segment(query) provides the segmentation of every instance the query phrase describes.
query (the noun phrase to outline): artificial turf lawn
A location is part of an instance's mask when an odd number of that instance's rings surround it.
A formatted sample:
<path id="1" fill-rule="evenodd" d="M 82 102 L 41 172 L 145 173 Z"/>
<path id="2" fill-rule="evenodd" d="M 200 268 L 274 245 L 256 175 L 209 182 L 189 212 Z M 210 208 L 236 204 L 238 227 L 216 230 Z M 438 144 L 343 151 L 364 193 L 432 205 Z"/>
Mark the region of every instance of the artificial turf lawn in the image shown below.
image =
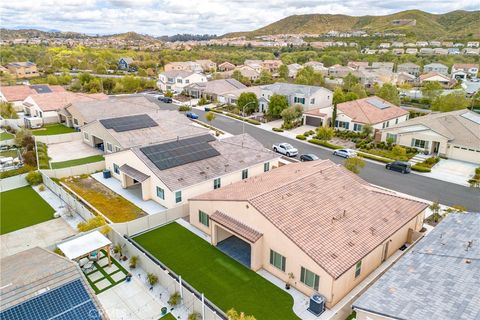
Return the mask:
<path id="1" fill-rule="evenodd" d="M 7 132 L 4 131 L 0 133 L 0 141 L 9 140 L 14 138 L 14 135 L 11 134 Z"/>
<path id="2" fill-rule="evenodd" d="M 49 204 L 42 199 L 32 187 L 28 186 L 19 188 L 0 193 L 0 205 L 1 209 L 0 220 L 0 234 L 4 234 L 27 227 L 52 219 L 55 211 Z"/>
<path id="3" fill-rule="evenodd" d="M 76 159 L 60 162 L 52 162 L 51 165 L 52 169 L 57 169 L 75 166 L 91 163 L 102 161 L 104 160 L 104 159 L 103 155 L 95 155 L 93 156 L 86 157 L 84 158 Z"/>
<path id="4" fill-rule="evenodd" d="M 42 128 L 34 130 L 32 130 L 32 135 L 36 136 L 53 135 L 69 133 L 75 132 L 75 129 L 67 127 L 61 124 L 50 124 L 52 125 L 47 125 Z"/>
<path id="5" fill-rule="evenodd" d="M 258 320 L 283 319 L 290 320 L 299 318 L 292 312 L 293 298 L 288 294 L 248 268 L 226 255 L 204 240 L 200 238 L 177 223 L 171 223 L 165 226 L 135 237 L 134 240 L 159 260 L 179 275 L 197 290 L 204 293 L 206 297 L 225 312 L 232 308 L 248 315 L 252 315 Z"/>
<path id="6" fill-rule="evenodd" d="M 161 320 L 176 320 L 176 318 L 170 313 L 169 313 L 164 316 L 159 319 Z"/>

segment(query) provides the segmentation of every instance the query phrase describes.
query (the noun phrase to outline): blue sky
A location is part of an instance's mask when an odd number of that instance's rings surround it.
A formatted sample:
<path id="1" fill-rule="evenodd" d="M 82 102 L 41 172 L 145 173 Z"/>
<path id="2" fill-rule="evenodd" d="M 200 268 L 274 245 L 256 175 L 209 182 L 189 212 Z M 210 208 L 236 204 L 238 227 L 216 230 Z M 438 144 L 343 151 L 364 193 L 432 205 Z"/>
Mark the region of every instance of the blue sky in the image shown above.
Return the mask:
<path id="1" fill-rule="evenodd" d="M 409 9 L 418 9 L 433 13 L 442 13 L 454 10 L 480 10 L 480 0 L 435 0 L 431 1 L 405 0 L 392 1 L 386 0 L 265 0 L 239 0 L 235 1 L 225 0 L 96 0 L 38 0 L 34 1 L 20 0 L 0 1 L 1 26 L 5 28 L 24 26 L 99 34 L 120 33 L 130 31 L 158 36 L 181 33 L 210 34 L 223 34 L 228 32 L 253 30 L 290 15 L 297 14 L 323 13 L 357 15 L 381 15 Z"/>

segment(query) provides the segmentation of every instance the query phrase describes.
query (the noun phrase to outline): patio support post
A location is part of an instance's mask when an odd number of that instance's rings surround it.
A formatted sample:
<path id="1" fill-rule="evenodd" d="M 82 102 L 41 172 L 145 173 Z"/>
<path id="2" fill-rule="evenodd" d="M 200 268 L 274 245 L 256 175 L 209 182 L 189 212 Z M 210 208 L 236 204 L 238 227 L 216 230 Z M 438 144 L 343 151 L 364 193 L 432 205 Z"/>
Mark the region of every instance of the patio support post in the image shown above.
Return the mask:
<path id="1" fill-rule="evenodd" d="M 181 299 L 183 299 L 183 293 L 182 278 L 180 274 L 179 279 L 179 286 L 180 286 L 179 288 Z"/>
<path id="2" fill-rule="evenodd" d="M 202 319 L 205 319 L 205 304 L 204 300 L 204 296 L 203 292 L 201 296 L 202 308 Z"/>
<path id="3" fill-rule="evenodd" d="M 109 262 L 109 266 L 111 266 L 111 261 L 110 250 L 110 246 L 107 246 L 106 245 L 105 250 L 107 253 L 108 260 Z"/>

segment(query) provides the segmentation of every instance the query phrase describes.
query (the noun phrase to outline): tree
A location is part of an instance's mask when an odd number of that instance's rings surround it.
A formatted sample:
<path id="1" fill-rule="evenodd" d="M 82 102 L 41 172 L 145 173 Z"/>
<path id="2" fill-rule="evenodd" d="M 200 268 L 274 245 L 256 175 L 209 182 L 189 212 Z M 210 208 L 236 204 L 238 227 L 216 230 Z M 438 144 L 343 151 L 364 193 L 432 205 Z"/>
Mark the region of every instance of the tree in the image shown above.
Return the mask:
<path id="1" fill-rule="evenodd" d="M 349 92 L 345 94 L 345 102 L 347 101 L 351 101 L 359 99 L 358 98 L 358 96 L 353 92 Z"/>
<path id="2" fill-rule="evenodd" d="M 207 120 L 207 121 L 212 122 L 215 118 L 216 117 L 214 112 L 210 111 L 205 115 L 205 116 Z"/>
<path id="3" fill-rule="evenodd" d="M 335 124 L 337 116 L 337 103 L 334 103 L 333 108 L 331 121 L 330 125 L 331 127 L 335 127 Z"/>
<path id="4" fill-rule="evenodd" d="M 334 130 L 333 128 L 325 127 L 322 126 L 322 127 L 317 128 L 316 132 L 317 132 L 316 138 L 318 139 L 327 141 L 332 139 L 334 135 Z"/>
<path id="5" fill-rule="evenodd" d="M 398 145 L 394 145 L 392 149 L 392 153 L 396 156 L 401 158 L 406 156 L 406 149 L 403 147 Z"/>
<path id="6" fill-rule="evenodd" d="M 357 83 L 352 87 L 350 91 L 353 93 L 360 99 L 367 97 L 367 94 L 363 85 L 359 83 Z"/>
<path id="7" fill-rule="evenodd" d="M 105 78 L 102 80 L 102 84 L 103 88 L 106 92 L 107 93 L 112 93 L 113 90 L 115 86 L 115 83 L 114 79 L 110 78 Z"/>
<path id="8" fill-rule="evenodd" d="M 379 97 L 395 105 L 400 105 L 400 99 L 397 88 L 393 85 L 389 83 L 385 83 L 376 94 Z"/>
<path id="9" fill-rule="evenodd" d="M 315 72 L 313 68 L 309 66 L 308 66 L 298 71 L 295 81 L 296 84 L 310 85 L 319 86 L 324 85 L 324 77 L 321 73 Z"/>
<path id="10" fill-rule="evenodd" d="M 273 79 L 272 75 L 269 71 L 265 70 L 262 70 L 260 73 L 259 77 L 257 81 L 258 84 L 262 85 L 269 84 L 273 83 Z"/>
<path id="11" fill-rule="evenodd" d="M 441 95 L 435 98 L 431 105 L 431 109 L 435 111 L 446 112 L 464 109 L 469 107 L 470 103 L 463 92 L 455 92 L 445 95 Z"/>
<path id="12" fill-rule="evenodd" d="M 259 106 L 257 97 L 255 93 L 251 92 L 244 92 L 242 93 L 241 93 L 237 101 L 237 105 L 242 112 L 243 112 L 243 108 L 245 107 L 245 112 L 248 116 L 249 115 L 257 111 L 258 111 L 258 106 Z"/>
<path id="13" fill-rule="evenodd" d="M 442 217 L 440 213 L 441 208 L 438 201 L 434 201 L 429 207 L 429 210 L 432 212 L 431 217 L 434 223 L 438 223 L 441 219 Z"/>
<path id="14" fill-rule="evenodd" d="M 437 81 L 427 81 L 423 86 L 421 90 L 422 94 L 423 97 L 428 99 L 431 101 L 435 99 L 440 94 L 443 89 L 441 84 Z"/>
<path id="15" fill-rule="evenodd" d="M 282 111 L 288 107 L 288 100 L 286 96 L 275 94 L 273 94 L 270 98 L 269 104 L 268 107 L 268 114 L 272 117 L 277 118 L 281 116 Z"/>
<path id="16" fill-rule="evenodd" d="M 354 86 L 358 84 L 359 84 L 359 78 L 355 76 L 351 73 L 349 73 L 343 80 L 343 89 L 346 91 L 351 91 Z"/>
<path id="17" fill-rule="evenodd" d="M 345 95 L 342 89 L 338 87 L 336 88 L 335 89 L 333 95 L 333 104 L 335 105 L 339 103 L 345 102 Z"/>
<path id="18" fill-rule="evenodd" d="M 13 103 L 5 102 L 0 102 L 0 115 L 2 118 L 11 119 L 18 119 L 18 116 L 12 104 Z"/>
<path id="19" fill-rule="evenodd" d="M 292 127 L 294 126 L 294 122 L 302 116 L 302 113 L 303 109 L 301 105 L 294 105 L 283 110 L 281 113 L 282 118 L 284 122 L 283 127 L 287 129 Z"/>
<path id="20" fill-rule="evenodd" d="M 284 79 L 288 79 L 289 73 L 288 66 L 284 64 L 282 64 L 279 68 L 279 77 Z"/>
<path id="21" fill-rule="evenodd" d="M 363 167 L 365 166 L 365 162 L 362 158 L 358 157 L 354 157 L 350 158 L 347 158 L 345 161 L 344 165 L 346 169 L 356 174 L 358 174 Z"/>
<path id="22" fill-rule="evenodd" d="M 256 320 L 256 318 L 254 316 L 250 315 L 246 315 L 242 312 L 238 313 L 235 309 L 231 309 L 227 311 L 227 316 L 229 320 Z"/>
<path id="23" fill-rule="evenodd" d="M 366 136 L 369 136 L 373 131 L 373 127 L 371 125 L 367 124 L 365 124 L 362 128 L 362 134 Z"/>

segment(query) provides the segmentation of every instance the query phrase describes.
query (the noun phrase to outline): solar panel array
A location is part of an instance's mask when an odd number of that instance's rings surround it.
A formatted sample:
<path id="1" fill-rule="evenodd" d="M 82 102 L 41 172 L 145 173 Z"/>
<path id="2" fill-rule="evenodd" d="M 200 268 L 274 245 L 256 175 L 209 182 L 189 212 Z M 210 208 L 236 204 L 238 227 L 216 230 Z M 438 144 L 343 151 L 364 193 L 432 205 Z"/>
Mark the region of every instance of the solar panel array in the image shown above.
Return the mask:
<path id="1" fill-rule="evenodd" d="M 367 99 L 367 102 L 375 107 L 379 109 L 385 109 L 389 107 L 390 107 L 390 105 L 378 99 L 374 98 L 369 98 L 371 99 Z"/>
<path id="2" fill-rule="evenodd" d="M 107 129 L 112 129 L 117 132 L 122 132 L 153 127 L 158 126 L 158 125 L 151 117 L 146 114 L 139 114 L 141 115 L 136 115 L 120 117 L 100 120 L 100 123 Z"/>
<path id="3" fill-rule="evenodd" d="M 472 112 L 465 112 L 467 113 L 463 113 L 461 116 L 464 118 L 474 122 L 478 124 L 480 124 L 480 115 L 476 113 Z"/>
<path id="4" fill-rule="evenodd" d="M 163 170 L 198 161 L 220 155 L 218 151 L 209 144 L 209 142 L 215 141 L 215 138 L 208 134 L 195 137 L 183 139 L 175 141 L 141 148 L 141 150 L 149 160 L 153 162 L 158 169 Z"/>
<path id="5" fill-rule="evenodd" d="M 39 94 L 47 93 L 51 93 L 52 91 L 48 85 L 31 85 L 30 88 L 31 88 L 37 92 Z"/>
<path id="6" fill-rule="evenodd" d="M 10 308 L 6 309 L 0 313 L 0 319 L 5 320 L 22 320 L 26 319 L 45 320 L 49 319 L 62 320 L 70 320 L 101 319 L 99 312 L 83 285 L 80 278 L 60 287 L 45 292 L 31 299 Z"/>

